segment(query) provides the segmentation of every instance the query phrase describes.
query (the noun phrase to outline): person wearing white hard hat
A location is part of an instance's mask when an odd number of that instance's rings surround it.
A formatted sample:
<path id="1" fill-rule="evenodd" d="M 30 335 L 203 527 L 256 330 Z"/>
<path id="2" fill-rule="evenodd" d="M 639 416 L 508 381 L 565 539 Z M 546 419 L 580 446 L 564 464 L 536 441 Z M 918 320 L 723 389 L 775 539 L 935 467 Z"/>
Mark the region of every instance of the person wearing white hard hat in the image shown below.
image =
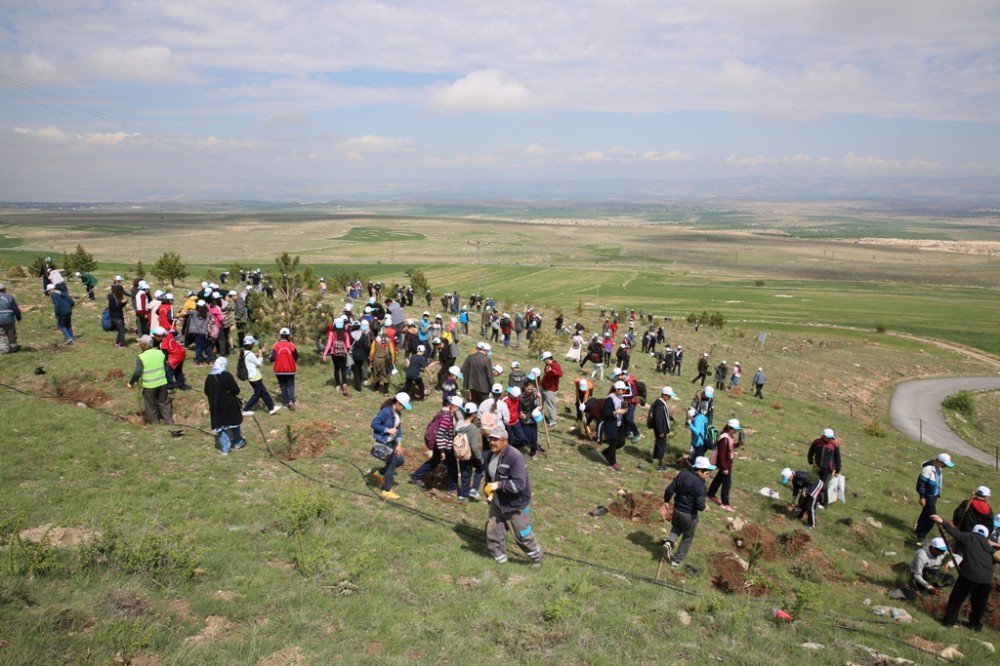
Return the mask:
<path id="1" fill-rule="evenodd" d="M 416 353 L 411 356 L 405 372 L 405 380 L 404 391 L 417 401 L 422 401 L 426 398 L 423 373 L 428 367 L 430 363 L 427 354 L 427 348 L 422 344 L 417 346 Z"/>
<path id="2" fill-rule="evenodd" d="M 791 485 L 793 505 L 791 511 L 791 516 L 795 518 L 805 517 L 806 526 L 810 529 L 816 528 L 816 507 L 820 496 L 824 493 L 825 487 L 824 483 L 815 471 L 792 471 L 789 467 L 781 470 L 781 484 L 786 485 Z"/>
<path id="3" fill-rule="evenodd" d="M 447 405 L 437 412 L 425 429 L 425 444 L 431 451 L 431 457 L 412 473 L 409 482 L 422 488 L 426 487 L 423 479 L 443 461 L 445 466 L 447 480 L 446 491 L 449 495 L 457 494 L 459 470 L 453 447 L 456 430 L 456 413 L 465 406 L 460 396 L 453 396 Z"/>
<path id="4" fill-rule="evenodd" d="M 736 435 L 741 429 L 740 422 L 736 419 L 730 419 L 720 434 L 716 443 L 716 464 L 719 470 L 708 489 L 707 499 L 720 505 L 722 509 L 731 512 L 735 511 L 730 501 L 730 493 L 732 482 L 732 475 L 735 451 L 740 445 Z M 721 488 L 721 501 L 716 495 Z"/>
<path id="5" fill-rule="evenodd" d="M 291 340 L 291 332 L 289 328 L 284 327 L 279 330 L 279 340 L 272 347 L 269 358 L 274 372 L 278 381 L 282 404 L 291 411 L 295 411 L 296 407 L 295 382 L 299 354 L 295 345 Z"/>
<path id="6" fill-rule="evenodd" d="M 841 472 L 841 458 L 840 443 L 836 438 L 833 429 L 826 428 L 820 437 L 811 443 L 807 455 L 807 462 L 816 469 L 826 488 L 830 487 L 830 477 L 838 477 Z M 828 498 L 828 494 L 824 492 L 818 504 L 819 508 L 825 508 Z"/>
<path id="7" fill-rule="evenodd" d="M 944 572 L 953 564 L 948 556 L 948 547 L 944 539 L 940 537 L 934 537 L 927 546 L 919 548 L 915 553 L 910 566 L 914 592 L 936 595 L 941 588 L 951 586 L 955 581 L 955 577 Z M 953 555 L 957 563 L 961 562 L 961 556 Z"/>
<path id="8" fill-rule="evenodd" d="M 695 459 L 690 468 L 682 470 L 665 489 L 660 513 L 662 518 L 667 519 L 670 501 L 674 503 L 671 519 L 671 530 L 663 545 L 663 559 L 670 561 L 672 567 L 680 567 L 692 544 L 696 531 L 700 512 L 706 509 L 706 489 L 705 482 L 711 472 L 717 469 L 706 457 L 700 456 Z"/>
<path id="9" fill-rule="evenodd" d="M 253 394 L 248 401 L 244 404 L 242 414 L 246 416 L 253 416 L 253 409 L 261 399 L 272 416 L 281 409 L 281 405 L 275 405 L 273 400 L 263 381 L 263 376 L 260 369 L 263 364 L 262 358 L 256 355 L 253 350 L 258 341 L 248 334 L 243 341 L 243 347 L 238 362 L 243 365 L 249 382 L 253 390 Z"/>
<path id="10" fill-rule="evenodd" d="M 971 531 L 975 525 L 980 525 L 986 527 L 988 531 L 992 530 L 993 520 L 993 512 L 990 505 L 991 489 L 986 486 L 979 486 L 972 494 L 970 498 L 962 501 L 953 511 L 952 522 L 957 528 L 963 531 Z"/>
<path id="11" fill-rule="evenodd" d="M 982 631 L 982 621 L 987 609 L 990 595 L 994 584 L 994 566 L 997 560 L 996 551 L 1000 545 L 989 541 L 989 529 L 981 524 L 975 525 L 971 531 L 962 531 L 952 524 L 946 522 L 938 515 L 933 515 L 932 520 L 941 526 L 945 532 L 955 540 L 955 547 L 951 550 L 960 552 L 963 558 L 959 568 L 959 577 L 949 597 L 946 612 L 942 622 L 945 627 L 952 627 L 957 624 L 959 613 L 967 598 L 971 598 L 971 607 L 968 618 L 968 627 L 977 632 Z"/>
<path id="12" fill-rule="evenodd" d="M 660 394 L 650 407 L 648 412 L 646 426 L 652 430 L 654 438 L 653 459 L 657 466 L 656 470 L 662 472 L 668 469 L 664 462 L 667 452 L 667 439 L 670 435 L 674 418 L 670 413 L 669 400 L 677 400 L 678 398 L 671 386 L 665 386 L 660 389 Z"/>
<path id="13" fill-rule="evenodd" d="M 922 508 L 914 529 L 917 545 L 921 546 L 932 529 L 934 524 L 930 517 L 937 513 L 936 503 L 942 492 L 944 469 L 955 467 L 949 454 L 941 452 L 936 458 L 924 462 L 921 466 L 921 472 L 916 485 L 919 503 Z"/>
<path id="14" fill-rule="evenodd" d="M 617 450 L 623 447 L 625 443 L 625 431 L 623 425 L 623 418 L 627 411 L 624 396 L 629 387 L 622 381 L 616 381 L 612 388 L 612 392 L 605 399 L 603 409 L 603 417 L 601 427 L 601 435 L 607 444 L 602 454 L 609 466 L 615 471 L 619 471 L 623 468 L 617 461 Z"/>
<path id="15" fill-rule="evenodd" d="M 709 356 L 708 352 L 704 352 L 698 360 L 697 367 L 697 375 L 690 381 L 693 383 L 700 381 L 700 385 L 703 387 L 710 371 Z"/>
<path id="16" fill-rule="evenodd" d="M 369 475 L 382 486 L 381 498 L 390 500 L 399 499 L 399 495 L 393 489 L 395 471 L 404 464 L 402 416 L 403 412 L 412 410 L 410 396 L 401 391 L 383 402 L 371 425 L 376 446 L 372 450 L 372 454 L 384 463 L 381 469 L 371 469 Z"/>
<path id="17" fill-rule="evenodd" d="M 475 351 L 469 354 L 461 366 L 461 372 L 463 376 L 463 390 L 468 391 L 468 400 L 480 404 L 490 395 L 492 380 L 492 364 L 489 357 L 491 346 L 487 343 L 481 341 L 477 343 Z"/>

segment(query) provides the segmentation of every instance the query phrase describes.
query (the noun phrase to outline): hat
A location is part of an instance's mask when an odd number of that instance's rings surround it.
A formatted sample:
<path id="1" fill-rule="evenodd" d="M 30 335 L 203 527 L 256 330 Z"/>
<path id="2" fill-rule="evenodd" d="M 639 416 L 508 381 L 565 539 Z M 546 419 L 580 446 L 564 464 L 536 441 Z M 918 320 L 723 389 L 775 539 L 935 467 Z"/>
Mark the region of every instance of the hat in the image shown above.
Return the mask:
<path id="1" fill-rule="evenodd" d="M 616 367 L 611 370 L 610 375 L 613 378 L 618 376 L 622 374 L 623 370 L 618 367 Z"/>
<path id="2" fill-rule="evenodd" d="M 360 323 L 360 330 L 362 330 L 366 331 L 370 329 L 370 323 L 366 320 L 362 320 Z"/>
<path id="3" fill-rule="evenodd" d="M 451 318 L 451 323 L 458 323 L 458 319 L 454 317 Z"/>
<path id="4" fill-rule="evenodd" d="M 611 337 L 611 336 L 610 332 L 605 332 L 603 335 L 603 337 Z M 597 337 L 596 334 L 592 337 Z"/>
<path id="5" fill-rule="evenodd" d="M 138 340 L 139 345 L 145 347 L 149 347 L 153 345 L 153 341 L 151 335 L 142 335 Z"/>
<path id="6" fill-rule="evenodd" d="M 0 291 L 1 291 L 7 288 L 6 287 L 5 283 L 0 283 Z"/>
<path id="7" fill-rule="evenodd" d="M 238 295 L 236 291 L 232 290 L 230 290 L 227 295 L 230 296 L 234 296 Z"/>
<path id="8" fill-rule="evenodd" d="M 343 329 L 345 325 L 345 322 L 343 317 L 339 317 L 335 319 L 334 320 L 334 325 L 335 329 Z"/>
<path id="9" fill-rule="evenodd" d="M 709 355 L 706 351 L 704 354 L 703 352 L 703 357 L 706 357 L 706 359 Z"/>
<path id="10" fill-rule="evenodd" d="M 692 466 L 696 470 L 704 470 L 711 471 L 717 469 L 716 466 L 711 464 L 708 458 L 703 456 L 698 456 Z"/>
<path id="11" fill-rule="evenodd" d="M 522 392 L 520 387 L 515 386 L 507 388 L 507 392 L 514 398 L 519 398 Z"/>
<path id="12" fill-rule="evenodd" d="M 257 341 L 254 337 L 250 335 L 246 335 L 243 340 L 243 346 L 249 346 L 253 345 L 257 343 Z"/>
<path id="13" fill-rule="evenodd" d="M 762 367 L 758 367 L 757 371 L 759 372 L 763 372 L 763 371 Z"/>
<path id="14" fill-rule="evenodd" d="M 423 345 L 418 345 L 417 348 L 417 352 L 420 353 L 421 353 L 426 351 L 426 347 Z"/>
<path id="15" fill-rule="evenodd" d="M 141 279 L 137 286 L 138 289 L 148 289 L 149 287 L 148 283 Z"/>
<path id="16" fill-rule="evenodd" d="M 520 369 L 520 363 L 517 361 L 512 361 L 510 365 L 511 365 L 511 369 Z"/>
<path id="17" fill-rule="evenodd" d="M 730 419 L 727 423 L 727 427 L 733 430 L 739 431 L 741 428 L 739 420 L 734 418 L 735 419 Z"/>
<path id="18" fill-rule="evenodd" d="M 687 411 L 687 413 L 689 417 L 693 417 L 696 415 L 696 411 L 694 407 L 689 407 Z"/>
<path id="19" fill-rule="evenodd" d="M 503 366 L 501 364 L 497 364 L 492 367 L 493 372 L 494 372 L 498 374 L 502 374 L 504 370 Z"/>
<path id="20" fill-rule="evenodd" d="M 625 382 L 620 381 L 616 381 L 613 386 L 614 390 L 627 390 L 627 386 Z"/>
<path id="21" fill-rule="evenodd" d="M 661 387 L 661 395 L 665 395 L 670 397 L 674 399 L 678 399 L 672 387 L 668 386 Z"/>
<path id="22" fill-rule="evenodd" d="M 80 277 L 81 275 L 82 274 L 78 271 L 77 270 L 74 274 L 75 277 Z"/>
<path id="23" fill-rule="evenodd" d="M 724 360 L 722 360 L 721 363 L 723 365 L 727 365 L 727 362 Z"/>
<path id="24" fill-rule="evenodd" d="M 827 428 L 823 430 L 823 437 L 827 439 L 834 439 L 835 437 L 834 431 L 830 428 Z"/>
<path id="25" fill-rule="evenodd" d="M 477 405 L 473 402 L 469 402 L 464 404 L 462 408 L 463 413 L 469 415 L 477 413 L 478 409 Z"/>
<path id="26" fill-rule="evenodd" d="M 289 336 L 290 334 L 290 329 L 286 327 L 282 327 L 279 331 L 279 335 L 282 336 Z"/>
<path id="27" fill-rule="evenodd" d="M 153 336 L 164 336 L 167 332 L 165 328 L 157 326 L 157 327 L 153 328 L 151 332 Z"/>
<path id="28" fill-rule="evenodd" d="M 794 474 L 791 469 L 786 467 L 786 468 L 782 469 L 780 474 L 781 478 L 781 482 L 783 485 L 787 485 Z"/>
<path id="29" fill-rule="evenodd" d="M 169 292 L 163 294 L 162 299 L 163 300 L 168 300 L 172 301 L 174 298 L 173 294 Z"/>
<path id="30" fill-rule="evenodd" d="M 353 308 L 353 303 L 346 303 L 343 309 L 348 312 L 351 312 Z"/>
<path id="31" fill-rule="evenodd" d="M 503 386 L 499 383 L 494 383 L 491 388 L 491 393 L 496 394 L 502 394 L 503 390 Z"/>
<path id="32" fill-rule="evenodd" d="M 950 455 L 946 453 L 941 453 L 937 456 L 937 460 L 943 463 L 946 467 L 951 468 L 955 466 L 951 459 Z"/>
<path id="33" fill-rule="evenodd" d="M 364 314 L 369 314 L 372 312 L 372 308 L 369 306 L 365 306 L 364 310 Z"/>
<path id="34" fill-rule="evenodd" d="M 119 275 L 115 275 L 114 280 L 116 282 L 120 282 L 124 280 L 123 276 Z"/>
<path id="35" fill-rule="evenodd" d="M 449 404 L 453 405 L 460 408 L 464 407 L 464 402 L 461 396 L 454 395 L 449 398 Z"/>
<path id="36" fill-rule="evenodd" d="M 197 294 L 197 292 L 189 290 L 187 293 L 188 298 L 189 297 L 198 295 Z"/>
<path id="37" fill-rule="evenodd" d="M 484 342 L 480 342 L 476 344 L 477 348 L 477 349 L 485 351 L 490 351 L 491 347 L 488 343 Z"/>
<path id="38" fill-rule="evenodd" d="M 425 310 L 422 314 L 422 316 L 430 316 L 430 312 Z"/>
<path id="39" fill-rule="evenodd" d="M 931 540 L 930 545 L 931 547 L 942 551 L 947 550 L 947 546 L 945 540 L 940 537 L 936 537 Z"/>
<path id="40" fill-rule="evenodd" d="M 411 411 L 412 407 L 410 403 L 410 396 L 404 392 L 400 392 L 394 395 L 394 400 L 402 405 L 406 410 Z"/>
<path id="41" fill-rule="evenodd" d="M 531 413 L 531 417 L 536 423 L 540 423 L 544 417 L 542 413 L 540 408 L 535 408 Z"/>
<path id="42" fill-rule="evenodd" d="M 498 424 L 491 430 L 487 436 L 489 438 L 494 438 L 498 439 L 507 440 L 508 436 L 506 429 L 502 424 Z"/>
<path id="43" fill-rule="evenodd" d="M 435 315 L 435 319 L 443 319 L 442 315 L 439 313 Z"/>
<path id="44" fill-rule="evenodd" d="M 389 327 L 393 326 L 392 325 L 392 319 L 391 315 L 386 315 L 383 321 L 383 325 Z"/>
<path id="45" fill-rule="evenodd" d="M 713 398 L 714 396 L 714 388 L 710 386 L 709 386 L 704 389 L 704 393 L 705 397 L 709 398 Z"/>
<path id="46" fill-rule="evenodd" d="M 448 371 L 450 374 L 454 375 L 458 378 L 463 378 L 463 374 L 458 366 L 451 366 Z"/>
<path id="47" fill-rule="evenodd" d="M 978 524 L 972 528 L 972 532 L 981 536 L 985 538 L 989 536 L 988 530 L 986 526 Z"/>
<path id="48" fill-rule="evenodd" d="M 976 495 L 980 497 L 987 498 L 991 497 L 991 492 L 989 487 L 983 486 L 979 486 L 976 490 Z"/>
<path id="49" fill-rule="evenodd" d="M 376 301 L 375 297 L 373 296 L 368 299 L 368 303 L 370 304 L 374 304 Z"/>
<path id="50" fill-rule="evenodd" d="M 738 361 L 733 363 L 734 366 L 740 366 L 740 364 Z"/>
<path id="51" fill-rule="evenodd" d="M 533 375 L 532 379 L 536 378 L 541 377 L 542 373 L 542 372 L 539 368 L 535 367 L 533 367 L 530 371 L 530 375 Z"/>
<path id="52" fill-rule="evenodd" d="M 578 382 L 578 386 L 581 391 L 586 391 L 588 388 L 588 383 L 586 379 L 580 379 Z"/>
<path id="53" fill-rule="evenodd" d="M 553 356 L 551 352 L 547 351 L 543 352 L 540 358 L 540 360 L 544 360 L 551 359 Z"/>
<path id="54" fill-rule="evenodd" d="M 441 344 L 443 344 L 442 340 L 438 337 L 434 337 L 432 341 L 432 343 L 436 345 Z"/>
<path id="55" fill-rule="evenodd" d="M 994 527 L 996 528 L 1000 528 L 1000 513 L 998 513 L 994 518 Z"/>

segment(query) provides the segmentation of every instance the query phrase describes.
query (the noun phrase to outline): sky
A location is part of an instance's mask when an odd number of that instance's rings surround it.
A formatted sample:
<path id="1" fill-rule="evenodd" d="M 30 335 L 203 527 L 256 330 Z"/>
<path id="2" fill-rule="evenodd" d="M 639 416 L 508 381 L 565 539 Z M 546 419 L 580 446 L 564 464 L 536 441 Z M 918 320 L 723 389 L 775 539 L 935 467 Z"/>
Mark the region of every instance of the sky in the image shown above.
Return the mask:
<path id="1" fill-rule="evenodd" d="M 658 0 L 490 2 L 411 0 L 402 1 L 238 0 L 0 0 L 0 198 L 8 200 L 149 200 L 209 197 L 320 200 L 360 191 L 389 192 L 413 182 L 519 182 L 775 178 L 1000 178 L 1000 2 L 993 0 Z"/>

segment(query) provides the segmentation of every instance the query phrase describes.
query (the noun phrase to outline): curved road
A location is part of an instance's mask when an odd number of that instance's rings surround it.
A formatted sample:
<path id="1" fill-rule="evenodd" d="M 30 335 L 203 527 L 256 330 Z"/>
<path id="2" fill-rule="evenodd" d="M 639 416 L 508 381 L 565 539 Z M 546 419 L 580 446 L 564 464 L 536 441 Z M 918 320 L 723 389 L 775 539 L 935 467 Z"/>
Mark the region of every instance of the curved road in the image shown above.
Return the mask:
<path id="1" fill-rule="evenodd" d="M 1000 388 L 1000 376 L 981 376 L 908 381 L 897 386 L 890 403 L 890 413 L 894 426 L 908 437 L 920 441 L 922 420 L 922 442 L 991 466 L 995 465 L 995 456 L 972 446 L 956 435 L 946 424 L 941 409 L 941 402 L 950 395 L 962 390 L 978 390 Z"/>

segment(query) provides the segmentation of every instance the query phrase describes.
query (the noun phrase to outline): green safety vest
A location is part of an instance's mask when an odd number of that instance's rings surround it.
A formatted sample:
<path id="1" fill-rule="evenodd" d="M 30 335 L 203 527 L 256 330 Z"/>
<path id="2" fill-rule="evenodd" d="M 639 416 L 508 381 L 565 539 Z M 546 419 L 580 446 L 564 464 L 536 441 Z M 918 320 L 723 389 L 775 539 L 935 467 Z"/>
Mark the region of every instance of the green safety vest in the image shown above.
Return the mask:
<path id="1" fill-rule="evenodd" d="M 167 385 L 165 366 L 165 355 L 161 350 L 153 348 L 142 352 L 139 356 L 143 366 L 142 380 L 142 387 L 145 389 L 152 389 Z"/>

